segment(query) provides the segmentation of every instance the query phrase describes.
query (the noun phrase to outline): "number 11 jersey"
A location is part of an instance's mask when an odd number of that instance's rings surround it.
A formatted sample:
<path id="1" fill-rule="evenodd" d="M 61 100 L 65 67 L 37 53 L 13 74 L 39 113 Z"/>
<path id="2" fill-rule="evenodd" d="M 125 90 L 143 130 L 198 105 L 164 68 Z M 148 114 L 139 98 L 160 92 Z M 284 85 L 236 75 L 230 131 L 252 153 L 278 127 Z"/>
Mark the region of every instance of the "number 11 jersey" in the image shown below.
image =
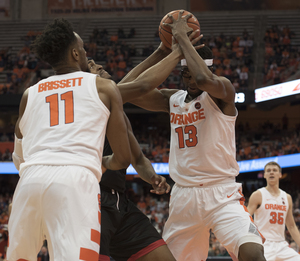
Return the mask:
<path id="1" fill-rule="evenodd" d="M 104 141 L 107 123 L 110 112 L 100 99 L 97 91 L 95 74 L 78 71 L 79 72 L 51 76 L 41 81 L 29 88 L 28 98 L 25 110 L 20 122 L 20 129 L 23 136 L 22 142 L 23 148 L 23 154 L 25 162 L 20 165 L 20 175 L 25 168 L 31 165 L 74 165 L 86 167 L 94 173 L 100 182 L 101 176 L 101 164 Z"/>
<path id="2" fill-rule="evenodd" d="M 234 182 L 239 172 L 239 167 L 236 161 L 235 130 L 235 126 L 236 116 L 228 116 L 221 111 L 211 98 L 207 92 L 204 92 L 189 103 L 184 102 L 188 92 L 181 90 L 171 96 L 169 101 L 170 111 L 171 139 L 170 149 L 169 170 L 171 178 L 178 184 L 182 186 L 201 186 L 209 182 L 220 183 Z"/>

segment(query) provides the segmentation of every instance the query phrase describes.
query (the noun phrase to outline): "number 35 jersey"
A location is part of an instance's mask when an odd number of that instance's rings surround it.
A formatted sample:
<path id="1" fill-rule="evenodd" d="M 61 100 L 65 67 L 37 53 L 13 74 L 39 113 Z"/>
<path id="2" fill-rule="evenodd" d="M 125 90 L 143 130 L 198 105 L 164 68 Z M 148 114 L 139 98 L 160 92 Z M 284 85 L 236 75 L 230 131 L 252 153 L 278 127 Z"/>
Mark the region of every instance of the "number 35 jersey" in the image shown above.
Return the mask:
<path id="1" fill-rule="evenodd" d="M 259 189 L 262 196 L 262 202 L 260 207 L 255 211 L 254 216 L 254 221 L 258 227 L 259 230 L 267 240 L 274 241 L 285 241 L 285 224 L 287 212 L 289 208 L 289 205 L 286 192 L 280 189 L 280 195 L 277 197 L 272 196 L 266 188 Z"/>
<path id="2" fill-rule="evenodd" d="M 40 164 L 45 165 L 76 165 L 85 167 L 91 170 L 100 182 L 101 176 L 101 163 L 103 147 L 107 123 L 110 112 L 100 99 L 97 91 L 96 82 L 96 75 L 89 73 L 79 71 L 72 73 L 52 76 L 40 81 L 35 85 L 29 88 L 27 104 L 19 125 L 23 135 L 22 144 L 25 163 L 21 164 L 20 175 L 27 166 Z"/>
<path id="3" fill-rule="evenodd" d="M 210 182 L 219 183 L 234 181 L 239 171 L 239 167 L 236 161 L 235 130 L 235 124 L 236 116 L 230 116 L 224 115 L 208 94 L 204 92 L 189 103 L 184 102 L 188 91 L 180 90 L 171 96 L 169 101 L 170 111 L 171 138 L 169 166 L 170 177 L 178 184 L 182 186 L 201 186 L 206 183 Z"/>

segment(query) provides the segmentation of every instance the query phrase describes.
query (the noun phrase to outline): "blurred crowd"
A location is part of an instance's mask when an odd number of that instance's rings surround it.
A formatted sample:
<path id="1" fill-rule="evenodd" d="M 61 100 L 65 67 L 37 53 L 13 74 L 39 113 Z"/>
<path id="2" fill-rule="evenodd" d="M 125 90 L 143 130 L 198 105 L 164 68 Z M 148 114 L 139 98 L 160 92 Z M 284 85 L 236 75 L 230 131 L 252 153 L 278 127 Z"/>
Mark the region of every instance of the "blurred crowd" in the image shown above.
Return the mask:
<path id="1" fill-rule="evenodd" d="M 288 78 L 293 75 L 299 70 L 300 54 L 300 47 L 294 43 L 295 37 L 295 32 L 291 31 L 288 26 L 279 26 L 275 25 L 270 28 L 266 30 L 264 38 L 265 48 L 265 52 L 263 72 L 263 82 L 264 86 L 281 83 L 287 81 Z"/>
<path id="2" fill-rule="evenodd" d="M 105 29 L 100 30 L 96 27 L 89 37 L 89 41 L 85 43 L 85 48 L 87 52 L 87 56 L 101 63 L 105 69 L 111 74 L 114 81 L 119 82 L 134 66 L 133 61 L 133 57 L 138 57 L 143 59 L 151 54 L 155 49 L 153 45 L 149 44 L 145 46 L 140 50 L 133 44 L 127 44 L 126 40 L 137 37 L 135 28 L 131 28 L 127 33 L 121 26 L 116 33 L 112 33 Z M 249 79 L 254 71 L 254 62 L 252 57 L 254 40 L 252 36 L 245 29 L 242 35 L 225 35 L 222 33 L 217 36 L 212 35 L 200 41 L 212 49 L 214 60 L 213 71 L 216 75 L 225 77 L 229 79 L 237 90 L 243 90 L 249 88 Z M 264 39 L 265 45 L 265 53 L 263 69 L 263 85 L 269 85 L 279 83 L 285 81 L 299 70 L 300 52 L 300 47 L 294 43 L 295 33 L 290 30 L 288 26 L 279 26 L 275 25 L 266 30 Z M 0 83 L 0 95 L 10 93 L 14 94 L 21 93 L 29 86 L 44 77 L 42 73 L 43 69 L 51 69 L 48 65 L 40 61 L 30 49 L 31 43 L 40 32 L 29 31 L 21 40 L 25 44 L 17 54 L 13 54 L 11 46 L 0 50 L 0 73 L 5 73 L 5 81 Z M 176 67 L 168 78 L 159 88 L 183 88 L 179 70 Z M 160 42 L 158 31 L 154 34 L 154 41 Z"/>
<path id="3" fill-rule="evenodd" d="M 5 81 L 0 83 L 0 94 L 18 94 L 23 93 L 24 90 L 31 85 L 33 78 L 36 82 L 41 79 L 41 69 L 50 69 L 49 65 L 39 60 L 33 52 L 31 51 L 30 46 L 33 41 L 39 33 L 39 32 L 30 31 L 20 39 L 24 45 L 18 53 L 14 54 L 12 51 L 12 47 L 8 47 L 4 49 L 0 50 L 0 73 L 5 76 Z"/>

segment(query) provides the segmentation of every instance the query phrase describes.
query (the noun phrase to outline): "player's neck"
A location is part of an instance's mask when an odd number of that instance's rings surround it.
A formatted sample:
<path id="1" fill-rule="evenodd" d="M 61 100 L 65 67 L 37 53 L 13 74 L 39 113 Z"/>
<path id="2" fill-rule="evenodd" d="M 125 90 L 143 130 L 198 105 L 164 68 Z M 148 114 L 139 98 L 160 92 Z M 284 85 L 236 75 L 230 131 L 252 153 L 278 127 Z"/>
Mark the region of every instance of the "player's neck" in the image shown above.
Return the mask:
<path id="1" fill-rule="evenodd" d="M 56 75 L 66 74 L 78 71 L 82 71 L 81 70 L 79 66 L 77 66 L 66 64 L 62 65 L 59 65 L 54 68 L 53 68 L 55 72 L 55 76 Z"/>
<path id="2" fill-rule="evenodd" d="M 267 184 L 266 188 L 269 192 L 270 194 L 274 196 L 278 196 L 280 193 L 279 184 L 273 184 L 275 185 L 271 184 Z"/>

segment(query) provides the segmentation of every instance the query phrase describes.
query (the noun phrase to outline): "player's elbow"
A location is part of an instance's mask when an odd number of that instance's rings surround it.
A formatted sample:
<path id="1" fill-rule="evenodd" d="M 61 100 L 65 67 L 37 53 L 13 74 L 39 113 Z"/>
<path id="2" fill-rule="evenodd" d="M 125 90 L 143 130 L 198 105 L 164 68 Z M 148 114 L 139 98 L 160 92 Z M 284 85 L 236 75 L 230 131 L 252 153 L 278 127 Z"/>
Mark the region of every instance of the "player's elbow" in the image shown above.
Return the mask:
<path id="1" fill-rule="evenodd" d="M 142 81 L 140 81 L 138 82 L 140 94 L 142 95 L 146 94 L 152 90 L 153 88 L 152 83 L 151 85 L 150 81 L 144 80 Z"/>
<path id="2" fill-rule="evenodd" d="M 120 169 L 125 169 L 130 165 L 131 161 L 131 156 L 129 152 L 128 154 L 122 155 L 123 156 L 119 158 L 118 163 L 120 167 Z"/>

